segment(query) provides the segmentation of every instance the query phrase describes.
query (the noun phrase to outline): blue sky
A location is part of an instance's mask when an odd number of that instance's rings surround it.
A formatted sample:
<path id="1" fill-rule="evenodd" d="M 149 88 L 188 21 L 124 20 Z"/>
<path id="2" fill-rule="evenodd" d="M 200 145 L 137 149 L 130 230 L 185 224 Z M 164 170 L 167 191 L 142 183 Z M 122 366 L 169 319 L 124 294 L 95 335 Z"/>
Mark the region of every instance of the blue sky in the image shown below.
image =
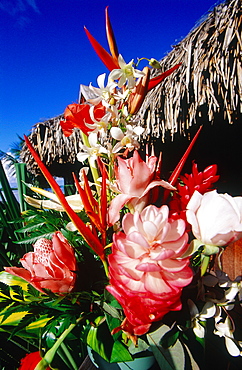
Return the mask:
<path id="1" fill-rule="evenodd" d="M 215 4 L 217 0 L 131 0 L 127 1 L 119 0 L 0 0 L 0 48 L 1 52 L 0 75 L 0 149 L 6 152 L 17 139 L 17 135 L 29 134 L 34 124 L 62 113 L 67 105 L 77 101 L 80 82 L 87 85 L 92 81 L 95 86 L 97 75 L 107 71 L 92 49 L 83 29 L 84 24 L 97 40 L 106 48 L 107 44 L 105 33 L 104 13 L 105 7 L 109 4 L 109 12 L 119 49 L 124 58 L 128 62 L 132 59 L 143 57 L 161 59 L 171 50 L 174 45 L 184 38 L 206 12 Z"/>

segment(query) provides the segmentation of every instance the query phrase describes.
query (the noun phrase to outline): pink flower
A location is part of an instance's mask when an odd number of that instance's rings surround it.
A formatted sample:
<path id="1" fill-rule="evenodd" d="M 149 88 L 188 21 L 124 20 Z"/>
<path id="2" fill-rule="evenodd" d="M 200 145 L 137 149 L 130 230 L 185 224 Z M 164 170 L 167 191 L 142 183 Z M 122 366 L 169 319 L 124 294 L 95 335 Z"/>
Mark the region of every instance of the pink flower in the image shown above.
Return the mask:
<path id="1" fill-rule="evenodd" d="M 113 294 L 122 306 L 128 320 L 135 328 L 134 333 L 140 335 L 147 332 L 152 322 L 160 320 L 169 311 L 181 309 L 180 295 L 183 287 L 189 284 L 192 279 L 192 272 L 189 266 L 189 258 L 180 259 L 180 257 L 186 250 L 188 246 L 188 236 L 185 230 L 185 223 L 182 219 L 174 220 L 168 220 L 169 209 L 166 205 L 160 208 L 150 205 L 143 210 L 140 214 L 136 211 L 134 215 L 130 214 L 125 215 L 123 221 L 123 227 L 124 233 L 120 232 L 114 235 L 113 240 L 112 254 L 109 257 L 110 284 L 107 288 L 110 293 Z"/>
<path id="2" fill-rule="evenodd" d="M 170 190 L 176 189 L 167 182 L 156 177 L 157 169 L 157 157 L 153 156 L 149 156 L 147 163 L 142 160 L 138 152 L 134 150 L 133 157 L 126 159 L 118 158 L 118 165 L 115 169 L 115 173 L 118 189 L 121 192 L 111 202 L 108 215 L 109 217 L 109 224 L 112 225 L 119 220 L 119 212 L 125 204 L 129 204 L 133 209 L 141 211 L 147 205 L 150 190 L 157 186 L 161 186 Z M 152 199 L 154 203 L 157 199 Z"/>
<path id="3" fill-rule="evenodd" d="M 195 237 L 204 244 L 219 246 L 224 246 L 242 237 L 242 197 L 233 197 L 227 194 L 218 194 L 216 190 L 201 195 L 197 190 L 194 193 L 187 206 L 187 213 L 186 211 L 187 220 L 192 226 L 192 230 Z"/>
<path id="4" fill-rule="evenodd" d="M 34 245 L 34 252 L 30 252 L 24 255 L 21 261 L 23 268 L 13 267 L 5 267 L 5 271 L 22 278 L 31 284 L 39 291 L 44 292 L 44 289 L 48 289 L 55 293 L 66 293 L 73 290 L 76 279 L 76 275 L 77 265 L 73 249 L 69 244 L 62 234 L 59 231 L 53 234 L 52 240 L 44 239 L 39 239 Z"/>

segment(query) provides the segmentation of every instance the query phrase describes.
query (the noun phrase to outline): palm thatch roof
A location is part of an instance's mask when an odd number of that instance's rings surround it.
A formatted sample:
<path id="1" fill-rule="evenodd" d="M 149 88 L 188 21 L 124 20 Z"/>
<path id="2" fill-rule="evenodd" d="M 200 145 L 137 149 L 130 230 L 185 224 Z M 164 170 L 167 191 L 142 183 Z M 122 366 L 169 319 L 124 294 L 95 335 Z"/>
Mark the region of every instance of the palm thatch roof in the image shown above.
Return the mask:
<path id="1" fill-rule="evenodd" d="M 29 137 L 30 141 L 39 155 L 42 161 L 47 167 L 53 176 L 62 177 L 68 180 L 72 178 L 72 172 L 80 168 L 81 164 L 76 160 L 76 154 L 80 151 L 81 139 L 80 131 L 75 129 L 69 137 L 64 136 L 59 122 L 63 119 L 63 114 L 45 121 L 35 124 Z M 24 143 L 20 156 L 21 160 L 27 165 L 27 170 L 37 176 L 41 174 L 41 172 L 25 144 Z"/>
<path id="2" fill-rule="evenodd" d="M 175 133 L 179 132 L 179 147 L 181 151 L 174 159 L 174 165 L 182 152 L 183 148 L 187 147 L 187 140 L 183 146 L 182 141 L 187 129 L 191 128 L 190 134 L 199 124 L 214 123 L 216 117 L 219 117 L 220 136 L 229 136 L 223 130 L 224 122 L 233 123 L 241 117 L 242 107 L 241 97 L 242 85 L 241 52 L 242 48 L 241 31 L 241 0 L 228 0 L 211 10 L 204 19 L 168 54 L 160 61 L 162 72 L 179 63 L 183 64 L 160 85 L 147 94 L 146 98 L 137 116 L 145 130 L 143 137 L 145 141 L 158 141 L 158 150 L 163 150 L 160 142 L 167 142 L 174 137 Z M 68 139 L 63 135 L 59 122 L 63 116 L 59 116 L 35 125 L 29 138 L 43 161 L 54 176 L 71 177 L 71 173 L 76 167 L 80 168 L 80 163 L 76 161 L 76 154 L 80 151 L 81 138 L 77 129 Z M 22 161 L 27 163 L 27 169 L 37 176 L 40 172 L 25 146 L 24 145 L 21 155 Z M 202 142 L 212 139 L 210 147 L 214 147 L 214 143 L 218 139 L 218 134 L 210 135 L 213 130 L 212 125 L 208 124 L 209 132 L 203 130 L 202 135 L 207 136 Z M 240 136 L 241 131 L 231 134 L 231 141 L 229 145 L 233 145 L 233 135 Z M 153 77 L 161 72 L 155 70 L 152 73 Z M 169 169 L 173 168 L 170 162 Z M 216 157 L 213 162 L 218 162 Z M 213 151 L 218 152 L 217 148 Z"/>
<path id="3" fill-rule="evenodd" d="M 230 0 L 216 6 L 180 43 L 175 46 L 172 51 L 160 61 L 162 71 L 166 70 L 179 63 L 183 64 L 161 84 L 148 94 L 142 106 L 138 116 L 142 124 L 146 128 L 145 137 L 161 137 L 164 142 L 166 131 L 172 136 L 177 132 L 183 133 L 192 125 L 201 122 L 213 122 L 217 113 L 222 113 L 221 117 L 229 123 L 234 123 L 242 112 L 242 69 L 241 62 L 242 48 L 241 25 L 241 0 Z M 153 71 L 153 76 L 157 75 L 160 71 Z"/>

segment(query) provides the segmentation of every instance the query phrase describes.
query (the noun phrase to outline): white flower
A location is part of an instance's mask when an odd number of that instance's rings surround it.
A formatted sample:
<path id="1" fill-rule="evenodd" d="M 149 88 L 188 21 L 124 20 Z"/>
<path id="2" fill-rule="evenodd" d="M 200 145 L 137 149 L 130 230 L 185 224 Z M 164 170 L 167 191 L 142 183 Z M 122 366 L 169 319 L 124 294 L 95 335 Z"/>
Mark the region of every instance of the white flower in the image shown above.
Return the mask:
<path id="1" fill-rule="evenodd" d="M 118 64 L 119 62 L 120 69 L 116 69 L 112 70 L 109 76 L 109 79 L 114 80 L 119 80 L 118 82 L 118 86 L 122 88 L 125 84 L 127 80 L 128 82 L 127 88 L 131 89 L 135 86 L 136 82 L 136 78 L 143 77 L 144 73 L 140 70 L 134 69 L 133 64 L 133 60 L 131 60 L 127 65 L 123 58 L 120 54 L 118 58 Z"/>
<path id="2" fill-rule="evenodd" d="M 84 162 L 87 159 L 89 159 L 91 167 L 95 167 L 95 161 L 99 155 L 103 153 L 107 153 L 107 149 L 102 146 L 102 145 L 98 143 L 98 139 L 97 134 L 92 132 L 89 136 L 88 139 L 90 146 L 90 147 L 83 145 L 81 146 L 82 150 L 83 151 L 77 154 L 77 158 L 80 162 Z"/>
<path id="3" fill-rule="evenodd" d="M 187 220 L 192 226 L 192 230 L 195 237 L 205 245 L 224 246 L 237 239 L 242 237 L 242 197 L 233 197 L 227 194 L 218 194 L 216 190 L 201 195 L 198 191 L 194 192 L 187 206 Z"/>
<path id="4" fill-rule="evenodd" d="M 218 310 L 219 310 L 214 303 L 210 302 L 206 302 L 202 309 L 203 310 L 199 313 L 197 306 L 195 305 L 193 301 L 189 299 L 188 302 L 189 309 L 190 311 L 193 330 L 196 336 L 200 338 L 204 338 L 205 334 L 205 329 L 201 322 L 205 322 L 207 318 L 209 318 L 213 317 L 218 314 Z"/>
<path id="5" fill-rule="evenodd" d="M 84 96 L 85 100 L 95 105 L 102 101 L 107 102 L 109 102 L 112 97 L 114 92 L 117 85 L 114 81 L 108 80 L 107 86 L 105 88 L 105 80 L 106 74 L 104 73 L 100 75 L 99 75 L 97 79 L 98 88 L 93 86 L 92 85 L 91 83 L 87 86 L 81 84 L 80 86 L 81 94 Z"/>
<path id="6" fill-rule="evenodd" d="M 144 130 L 141 126 L 137 126 L 133 128 L 130 124 L 126 126 L 127 131 L 125 133 L 118 127 L 112 127 L 110 131 L 111 136 L 116 140 L 119 141 L 113 148 L 112 152 L 115 153 L 119 152 L 122 148 L 126 147 L 127 148 L 131 151 L 134 149 L 138 149 L 139 148 L 139 144 L 137 140 L 138 136 L 142 134 Z"/>
<path id="7" fill-rule="evenodd" d="M 225 338 L 225 344 L 230 355 L 233 356 L 242 356 L 242 349 L 240 346 L 239 342 L 235 341 L 233 334 L 232 325 L 230 320 L 228 316 L 227 316 L 224 322 L 220 321 L 218 317 L 218 320 L 215 320 L 215 326 L 216 330 L 214 330 L 214 334 Z"/>

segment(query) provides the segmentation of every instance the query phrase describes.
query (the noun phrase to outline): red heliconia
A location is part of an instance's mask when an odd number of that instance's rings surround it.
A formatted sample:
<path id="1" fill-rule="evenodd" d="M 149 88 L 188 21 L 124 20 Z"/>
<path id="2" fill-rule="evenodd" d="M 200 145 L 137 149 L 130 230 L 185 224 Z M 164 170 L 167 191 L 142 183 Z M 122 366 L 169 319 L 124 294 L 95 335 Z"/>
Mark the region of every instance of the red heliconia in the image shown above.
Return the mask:
<path id="1" fill-rule="evenodd" d="M 103 262 L 105 259 L 104 248 L 96 234 L 95 235 L 92 231 L 73 210 L 68 203 L 60 187 L 48 170 L 33 147 L 28 138 L 24 136 L 26 144 L 32 155 L 39 167 L 46 179 L 58 198 L 60 203 L 80 233 L 86 241 L 90 247 L 101 259 Z"/>
<path id="2" fill-rule="evenodd" d="M 174 193 L 172 200 L 170 203 L 171 212 L 174 216 L 176 214 L 185 219 L 185 213 L 186 207 L 194 192 L 196 189 L 200 194 L 204 194 L 214 189 L 212 185 L 219 180 L 219 176 L 217 173 L 217 166 L 216 164 L 208 166 L 203 172 L 199 172 L 197 165 L 194 161 L 191 174 L 186 174 L 180 177 L 180 181 L 177 185 L 177 192 Z"/>
<path id="3" fill-rule="evenodd" d="M 120 67 L 118 61 L 118 49 L 108 13 L 108 8 L 107 6 L 105 11 L 106 25 L 106 31 L 107 37 L 110 53 L 105 50 L 96 40 L 87 29 L 85 26 L 84 29 L 89 40 L 96 53 L 101 60 L 107 68 L 111 71 L 114 69 L 119 69 Z M 181 63 L 178 63 L 170 69 L 164 72 L 153 78 L 148 77 L 146 85 L 146 92 L 149 91 L 155 87 L 175 70 L 180 67 Z M 144 98 L 145 94 L 143 97 Z"/>

